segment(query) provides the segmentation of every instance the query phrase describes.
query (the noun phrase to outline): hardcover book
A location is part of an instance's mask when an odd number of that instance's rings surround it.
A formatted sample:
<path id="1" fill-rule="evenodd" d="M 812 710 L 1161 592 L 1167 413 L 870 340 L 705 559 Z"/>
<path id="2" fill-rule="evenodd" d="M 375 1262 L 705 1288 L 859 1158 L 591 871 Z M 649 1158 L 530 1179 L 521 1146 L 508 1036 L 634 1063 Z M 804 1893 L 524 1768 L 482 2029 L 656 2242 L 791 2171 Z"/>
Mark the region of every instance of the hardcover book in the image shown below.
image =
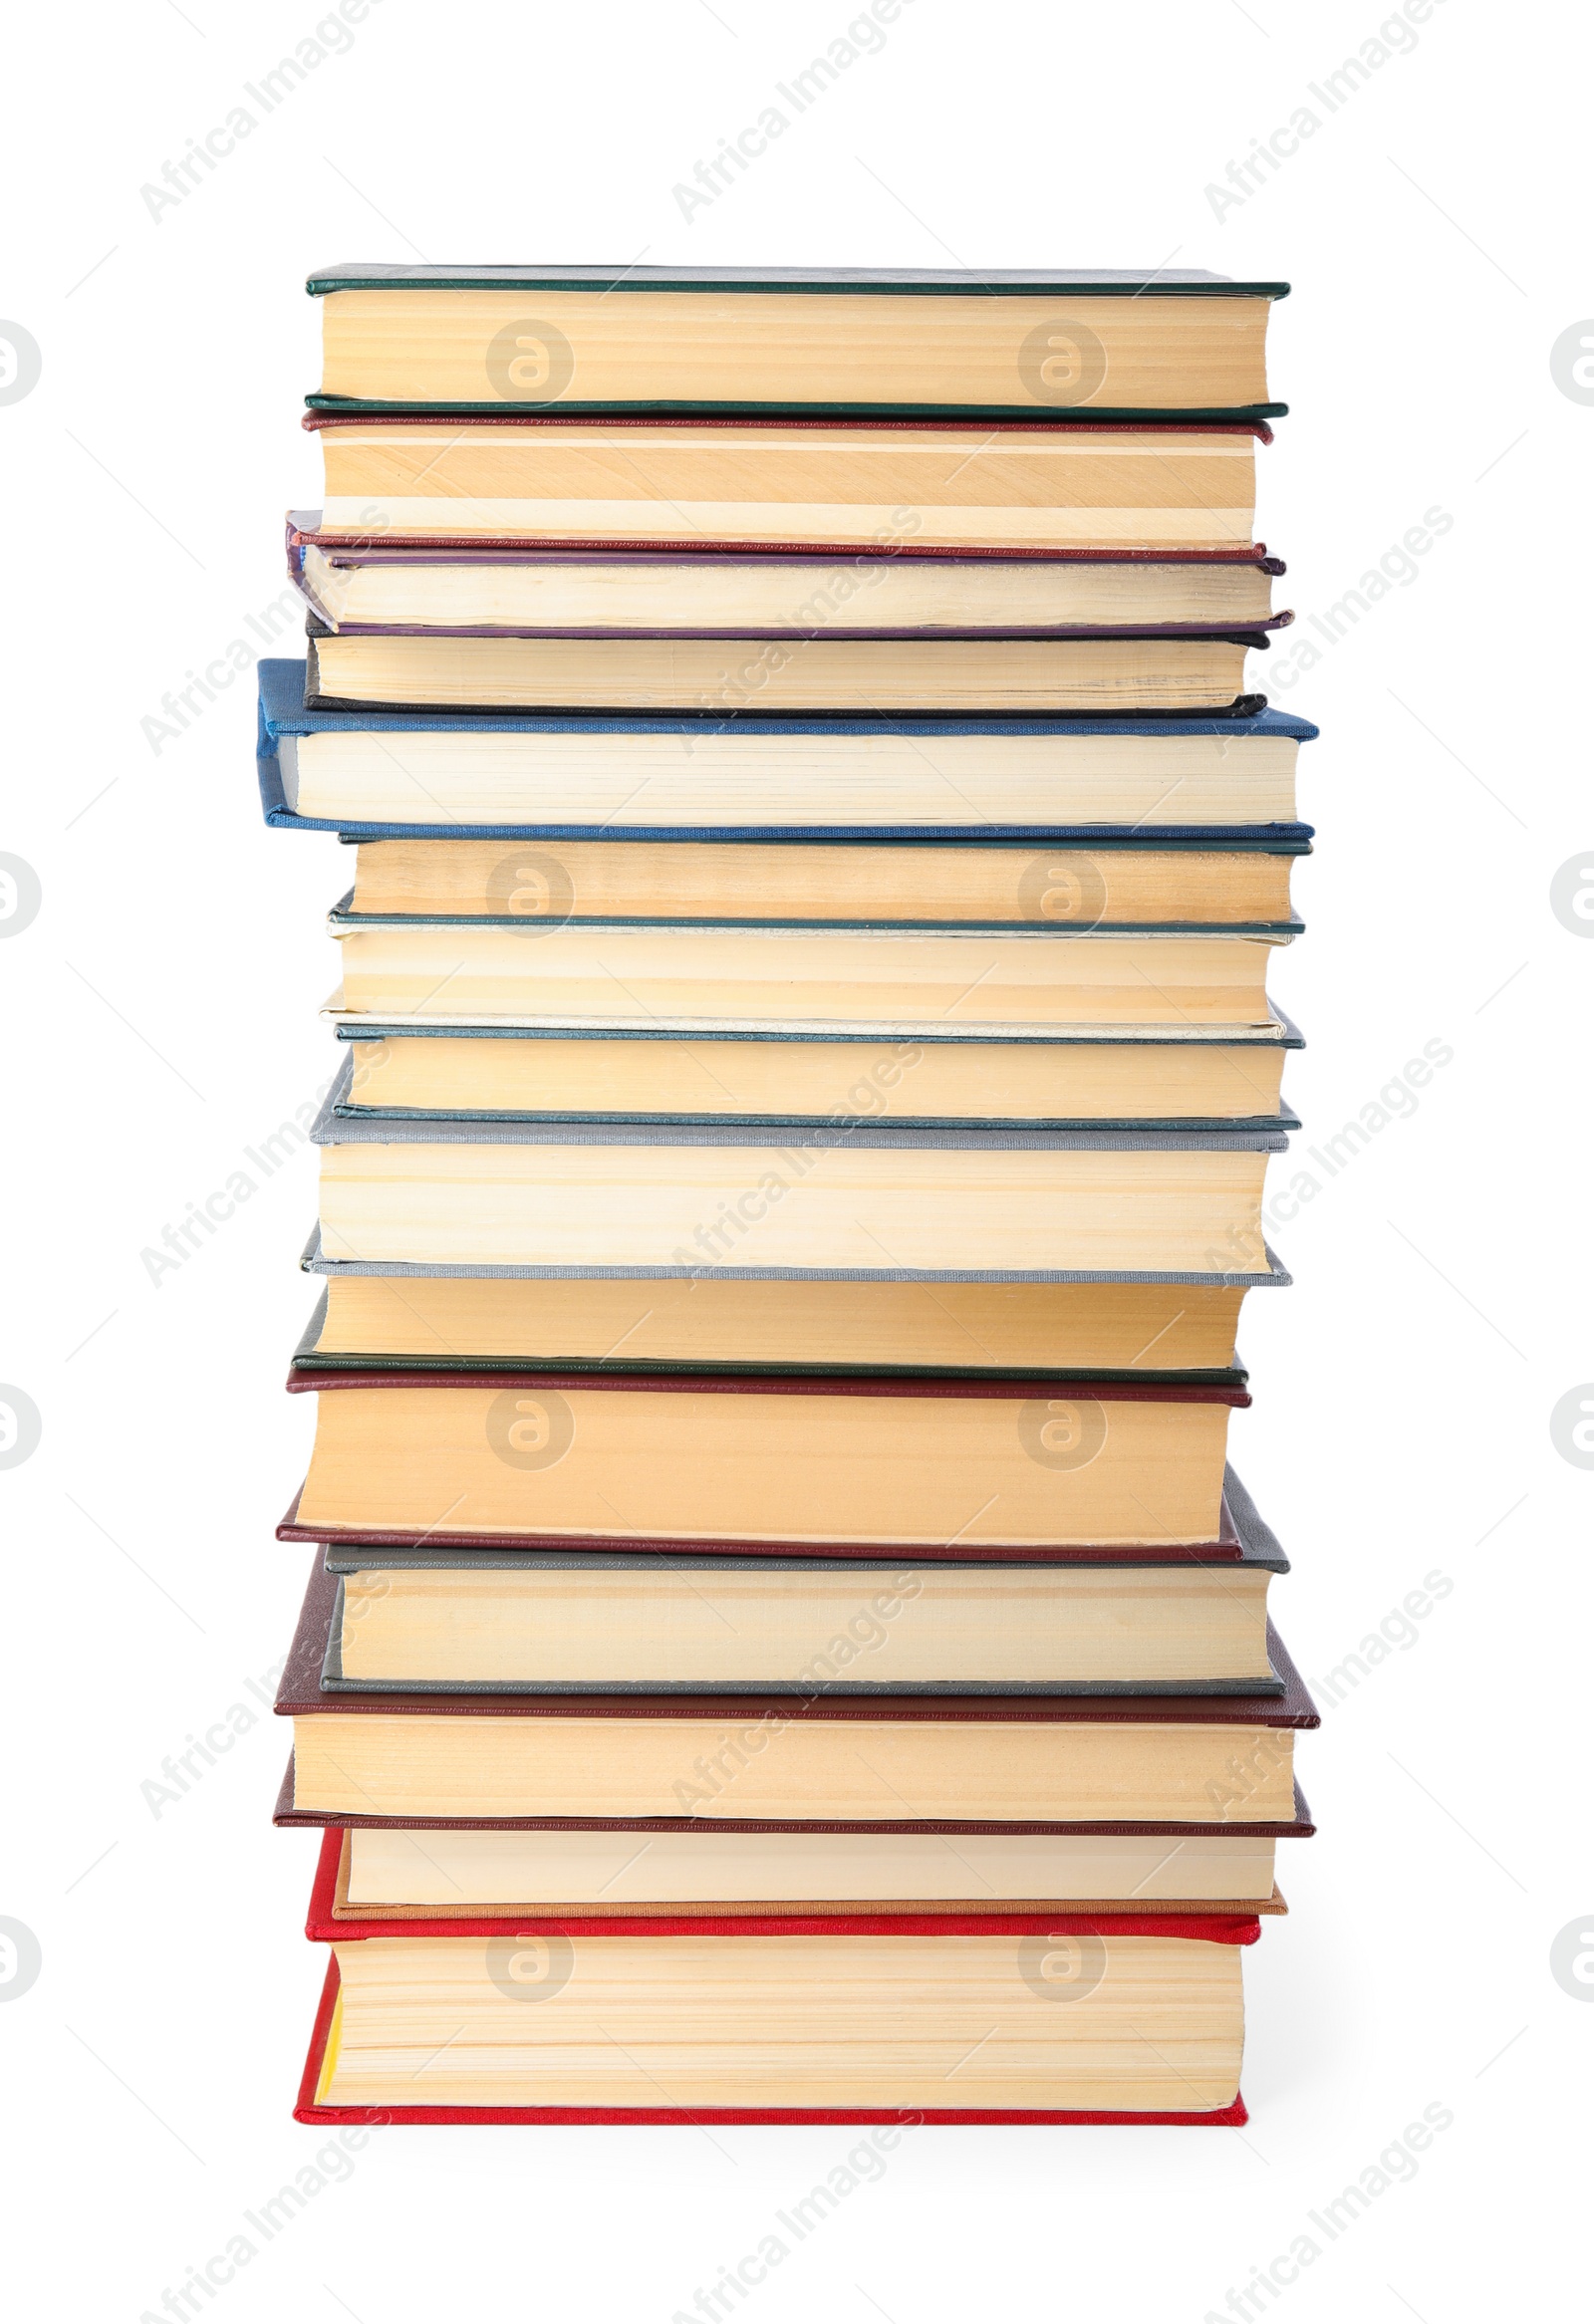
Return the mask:
<path id="1" fill-rule="evenodd" d="M 1311 828 L 1295 820 L 1296 750 L 1318 731 L 1307 722 L 1269 709 L 1248 717 L 1109 718 L 755 718 L 709 708 L 694 714 L 548 716 L 491 712 L 319 711 L 306 706 L 303 662 L 260 661 L 259 787 L 268 824 L 339 831 L 358 839 L 683 841 L 963 840 L 1037 845 L 1110 839 L 1155 850 L 1184 840 L 1224 847 L 1243 840 L 1287 846 L 1310 840 Z"/>
<path id="2" fill-rule="evenodd" d="M 1076 1031 L 1155 1030 L 1166 1040 L 1274 1029 L 1265 987 L 1271 952 L 1291 939 L 1205 927 L 1179 931 L 1074 929 L 1042 922 L 999 930 L 770 925 L 742 920 L 650 923 L 624 920 L 550 922 L 528 941 L 525 923 L 511 917 L 455 923 L 334 914 L 329 928 L 340 947 L 342 993 L 332 1004 L 341 1019 L 581 1031 L 667 1031 L 711 1036 L 776 1031 L 813 1035 L 852 1031 L 902 1040 L 919 1032 L 964 1032 L 1001 1040 Z M 822 1113 L 840 1109 L 852 1076 L 842 1068 Z"/>
<path id="3" fill-rule="evenodd" d="M 1279 1819 L 1155 1821 L 989 1822 L 868 1819 L 772 1823 L 679 1814 L 653 1818 L 529 1816 L 492 1818 L 430 1813 L 393 1818 L 357 1806 L 340 1813 L 299 1803 L 291 1752 L 271 1819 L 283 1829 L 342 1833 L 348 1842 L 332 1911 L 351 1898 L 353 1915 L 520 1910 L 532 1905 L 641 1918 L 687 1903 L 740 1914 L 763 1905 L 822 1902 L 828 1912 L 865 1904 L 881 1912 L 919 1904 L 1001 1902 L 1048 1909 L 1062 1902 L 1152 1913 L 1196 1902 L 1252 1913 L 1286 1910 L 1271 1877 L 1277 1841 L 1314 1838 L 1317 1825 L 1297 1782 Z"/>
<path id="4" fill-rule="evenodd" d="M 1285 408 L 1268 400 L 1263 352 L 1268 307 L 1289 285 L 1239 281 L 1196 270 L 1016 270 L 345 265 L 312 273 L 306 290 L 323 301 L 324 372 L 315 406 L 483 411 L 556 405 L 570 411 L 769 410 L 1030 417 L 1087 410 L 1099 418 L 1269 416 Z"/>
<path id="5" fill-rule="evenodd" d="M 1131 630 L 1050 638 L 846 638 L 817 634 L 762 648 L 751 635 L 729 641 L 630 633 L 596 638 L 330 633 L 310 624 L 305 703 L 315 709 L 527 710 L 542 712 L 733 712 L 749 718 L 867 711 L 876 714 L 1217 713 L 1240 716 L 1263 706 L 1264 696 L 1244 692 L 1245 654 L 1268 648 L 1263 628 L 1172 636 Z"/>
<path id="6" fill-rule="evenodd" d="M 936 2123 L 1236 2125 L 1247 2119 L 1238 2088 L 1242 2041 L 1241 1948 L 1260 1935 L 1256 1917 L 982 1913 L 832 1921 L 804 1914 L 751 1925 L 690 1914 L 630 1929 L 534 1916 L 396 1928 L 384 1920 L 342 1922 L 326 1937 L 333 1955 L 295 2113 L 302 2123 Z"/>
<path id="7" fill-rule="evenodd" d="M 1280 627 L 1290 618 L 1273 611 L 1271 583 L 1285 568 L 1260 545 L 1224 549 L 978 552 L 929 548 L 914 539 L 842 556 L 811 549 L 744 547 L 741 551 L 586 549 L 480 542 L 444 547 L 427 540 L 355 539 L 324 529 L 319 510 L 290 512 L 287 524 L 288 571 L 321 629 L 337 636 L 579 638 L 669 637 L 732 640 L 994 638 L 1047 640 L 1127 631 L 1182 636 Z"/>
<path id="8" fill-rule="evenodd" d="M 310 1131 L 322 1151 L 320 1222 L 324 1252 L 337 1259 L 532 1269 L 554 1276 L 585 1272 L 830 1274 L 916 1278 L 1042 1278 L 1079 1271 L 1246 1276 L 1267 1270 L 1260 1209 L 1266 1159 L 1287 1144 L 1279 1131 L 918 1130 L 845 1113 L 809 1135 L 750 1125 L 675 1126 L 411 1119 L 396 1125 L 337 1113 L 335 1088 Z"/>
<path id="9" fill-rule="evenodd" d="M 328 1545 L 325 1563 L 339 1578 L 323 1683 L 330 1691 L 358 1688 L 408 1691 L 802 1691 L 817 1674 L 838 1691 L 863 1693 L 1282 1692 L 1265 1655 L 1268 1579 L 1288 1562 L 1234 1478 L 1222 1515 L 1236 1527 L 1239 1556 L 1212 1560 L 1149 1551 L 1094 1559 L 1086 1550 L 947 1556 L 921 1565 L 906 1557 L 770 1556 L 462 1549 L 434 1540 L 406 1553 L 347 1542 Z"/>
<path id="10" fill-rule="evenodd" d="M 746 1124 L 813 1132 L 850 1115 L 929 1131 L 969 1129 L 1290 1131 L 1300 1126 L 1280 1097 L 1285 1052 L 1303 1044 L 1281 1012 L 1204 1039 L 1207 1028 L 1163 1028 L 1160 1040 L 1141 1028 L 1027 1034 L 1018 1040 L 918 1030 L 911 1039 L 882 1039 L 837 1023 L 821 1037 L 764 1028 L 703 1036 L 675 1026 L 585 1027 L 487 1023 L 459 1027 L 353 1010 L 347 988 L 324 1011 L 352 1054 L 333 1091 L 333 1112 L 341 1120 L 396 1123 L 432 1117 L 487 1123 L 516 1120 L 673 1126 Z"/>
<path id="11" fill-rule="evenodd" d="M 1003 845 L 970 838 L 963 841 L 668 843 L 634 839 L 622 847 L 594 839 L 546 845 L 431 840 L 368 842 L 357 847 L 355 886 L 337 909 L 354 918 L 407 917 L 453 923 L 506 917 L 523 926 L 614 918 L 661 923 L 700 920 L 796 925 L 846 923 L 911 927 L 1224 928 L 1251 933 L 1300 932 L 1290 902 L 1291 857 L 1307 850 L 1299 840 L 1227 841 L 1218 847 L 1169 842 L 1154 848 L 1101 838 L 1082 848 Z"/>
<path id="12" fill-rule="evenodd" d="M 1218 1537 L 1229 1410 L 1250 1404 L 1244 1388 L 1094 1381 L 1049 1383 L 984 1374 L 955 1378 L 755 1374 L 413 1372 L 320 1367 L 290 1372 L 289 1391 L 320 1396 L 315 1446 L 294 1522 L 315 1538 L 490 1540 L 549 1548 L 660 1547 L 708 1551 L 872 1549 L 893 1557 L 958 1547 L 974 1555 L 1078 1543 L 1120 1548 L 1205 1543 Z"/>
<path id="13" fill-rule="evenodd" d="M 870 558 L 905 547 L 968 558 L 1048 558 L 1066 552 L 1249 550 L 1253 545 L 1256 441 L 1270 439 L 1264 425 L 1127 426 L 1069 418 L 948 425 L 911 419 L 582 418 L 499 409 L 466 417 L 312 412 L 303 423 L 320 441 L 326 480 L 320 539 L 353 547 L 372 543 L 698 552 L 814 552 Z"/>
<path id="14" fill-rule="evenodd" d="M 350 1920 L 447 1925 L 488 1915 L 574 1915 L 605 1926 L 703 1913 L 744 1924 L 799 1911 L 823 1918 L 966 1911 L 1130 1911 L 1148 1916 L 1205 1911 L 1281 1917 L 1288 1909 L 1273 1880 L 1277 1839 L 1311 1837 L 1309 1819 L 1277 1831 L 1069 1832 L 882 1830 L 738 1829 L 703 1823 L 649 1830 L 643 1846 L 627 1831 L 597 1828 L 529 1829 L 322 1823 L 322 1847 L 309 1936 L 326 1939 Z M 278 1821 L 312 1825 L 287 1805 Z M 291 1770 L 282 1797 L 291 1804 Z"/>
<path id="15" fill-rule="evenodd" d="M 934 1282 L 850 1277 L 571 1276 L 331 1260 L 322 1255 L 318 1229 L 300 1263 L 322 1281 L 323 1295 L 294 1359 L 306 1371 L 328 1365 L 375 1369 L 729 1372 L 774 1370 L 827 1375 L 1002 1372 L 1035 1378 L 1165 1381 L 1242 1386 L 1234 1335 L 1247 1281 L 1275 1288 L 1290 1279 L 1269 1252 L 1264 1276 L 1215 1282 L 1174 1277 Z"/>

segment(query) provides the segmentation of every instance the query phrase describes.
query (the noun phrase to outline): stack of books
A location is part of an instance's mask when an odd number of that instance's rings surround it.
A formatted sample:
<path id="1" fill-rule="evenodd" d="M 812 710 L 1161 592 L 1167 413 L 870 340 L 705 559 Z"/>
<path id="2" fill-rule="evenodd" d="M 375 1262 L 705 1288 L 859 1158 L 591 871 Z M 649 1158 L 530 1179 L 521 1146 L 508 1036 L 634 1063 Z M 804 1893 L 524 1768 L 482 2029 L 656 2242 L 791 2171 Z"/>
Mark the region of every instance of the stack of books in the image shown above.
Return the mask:
<path id="1" fill-rule="evenodd" d="M 1251 1401 L 1234 1343 L 1243 1298 L 1288 1281 L 1262 1236 L 1263 1172 L 1294 1127 L 1280 1089 L 1295 1030 L 1266 995 L 1268 956 L 1291 939 L 1297 750 L 1316 730 L 1245 689 L 1283 568 L 1252 536 L 1256 447 L 1271 440 L 1262 348 L 1273 285 L 1192 275 L 345 267 L 311 279 L 325 319 L 326 380 L 305 420 L 326 454 L 325 506 L 290 517 L 288 556 L 309 607 L 308 659 L 261 664 L 260 783 L 268 823 L 352 843 L 355 881 L 331 915 L 343 980 L 327 1011 L 346 1060 L 320 1119 L 321 1216 L 303 1261 L 322 1291 L 288 1385 L 319 1400 L 314 1455 L 280 1537 L 315 1548 L 279 1705 L 294 1727 L 278 1822 L 325 1832 L 308 1933 L 332 1957 L 298 2111 L 305 2121 L 1240 2121 L 1241 1955 L 1280 1899 L 1275 1846 L 1310 1834 L 1292 1743 L 1317 1717 L 1268 1616 L 1283 1553 L 1227 1460 L 1230 1414 Z"/>

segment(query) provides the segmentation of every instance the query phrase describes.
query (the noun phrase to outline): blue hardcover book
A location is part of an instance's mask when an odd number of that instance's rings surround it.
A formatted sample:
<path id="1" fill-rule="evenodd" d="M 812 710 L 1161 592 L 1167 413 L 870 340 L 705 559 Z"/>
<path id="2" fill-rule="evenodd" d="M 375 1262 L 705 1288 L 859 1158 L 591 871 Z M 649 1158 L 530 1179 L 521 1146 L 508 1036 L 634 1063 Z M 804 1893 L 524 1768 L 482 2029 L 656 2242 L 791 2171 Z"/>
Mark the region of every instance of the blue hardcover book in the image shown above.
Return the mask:
<path id="1" fill-rule="evenodd" d="M 720 714 L 534 716 L 502 713 L 324 711 L 306 709 L 303 661 L 260 662 L 259 786 L 268 824 L 341 833 L 348 840 L 398 839 L 777 842 L 1073 843 L 1153 849 L 1223 846 L 1306 853 L 1312 828 L 1296 820 L 1294 782 L 1297 747 L 1318 733 L 1308 721 L 1269 709 L 1247 717 L 728 718 Z"/>

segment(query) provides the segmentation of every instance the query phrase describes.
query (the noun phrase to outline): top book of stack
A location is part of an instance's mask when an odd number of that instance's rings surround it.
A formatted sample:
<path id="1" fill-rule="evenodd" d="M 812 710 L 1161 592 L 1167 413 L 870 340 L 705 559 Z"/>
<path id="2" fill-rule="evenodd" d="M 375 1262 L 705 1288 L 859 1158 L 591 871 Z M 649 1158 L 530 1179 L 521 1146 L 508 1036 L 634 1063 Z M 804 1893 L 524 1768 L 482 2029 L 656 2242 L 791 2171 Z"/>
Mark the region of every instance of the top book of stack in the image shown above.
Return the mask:
<path id="1" fill-rule="evenodd" d="M 325 378 L 310 402 L 317 410 L 487 413 L 557 409 L 568 414 L 804 414 L 887 418 L 1028 420 L 1051 416 L 1111 422 L 1258 422 L 1286 409 L 1268 398 L 1263 348 L 1269 304 L 1287 284 L 1237 281 L 1199 271 L 944 270 L 396 266 L 345 264 L 310 276 L 307 289 L 324 300 Z"/>

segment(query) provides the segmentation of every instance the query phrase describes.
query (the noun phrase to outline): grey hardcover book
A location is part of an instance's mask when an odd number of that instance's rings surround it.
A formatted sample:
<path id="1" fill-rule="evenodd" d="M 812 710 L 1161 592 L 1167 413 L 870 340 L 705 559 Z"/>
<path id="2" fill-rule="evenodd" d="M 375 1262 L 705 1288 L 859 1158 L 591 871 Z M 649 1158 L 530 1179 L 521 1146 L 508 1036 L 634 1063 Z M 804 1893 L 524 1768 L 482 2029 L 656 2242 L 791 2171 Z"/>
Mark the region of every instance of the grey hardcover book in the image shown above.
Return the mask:
<path id="1" fill-rule="evenodd" d="M 348 1107 L 355 1062 L 350 1056 L 310 1130 L 311 1141 L 319 1146 L 438 1144 L 487 1146 L 767 1148 L 778 1151 L 793 1143 L 789 1128 L 766 1123 L 557 1122 L 520 1118 L 488 1122 L 427 1115 L 396 1121 L 366 1118 Z M 1289 1143 L 1281 1128 L 1210 1131 L 1072 1128 L 920 1129 L 883 1121 L 850 1118 L 829 1122 L 804 1141 L 805 1149 L 831 1146 L 919 1152 L 949 1151 L 1223 1152 L 1282 1153 Z"/>
<path id="2" fill-rule="evenodd" d="M 748 1280 L 832 1279 L 842 1281 L 895 1280 L 954 1281 L 966 1280 L 1065 1283 L 1158 1283 L 1205 1287 L 1215 1282 L 1239 1288 L 1287 1287 L 1293 1280 L 1270 1246 L 1264 1245 L 1267 1266 L 1259 1271 L 1231 1270 L 1218 1273 L 1172 1269 L 908 1270 L 904 1269 L 749 1267 L 738 1270 Z M 565 1278 L 642 1280 L 683 1278 L 712 1270 L 650 1264 L 575 1267 L 334 1259 L 325 1254 L 319 1224 L 310 1233 L 300 1263 L 304 1271 L 329 1278 L 348 1277 L 538 1280 Z"/>

